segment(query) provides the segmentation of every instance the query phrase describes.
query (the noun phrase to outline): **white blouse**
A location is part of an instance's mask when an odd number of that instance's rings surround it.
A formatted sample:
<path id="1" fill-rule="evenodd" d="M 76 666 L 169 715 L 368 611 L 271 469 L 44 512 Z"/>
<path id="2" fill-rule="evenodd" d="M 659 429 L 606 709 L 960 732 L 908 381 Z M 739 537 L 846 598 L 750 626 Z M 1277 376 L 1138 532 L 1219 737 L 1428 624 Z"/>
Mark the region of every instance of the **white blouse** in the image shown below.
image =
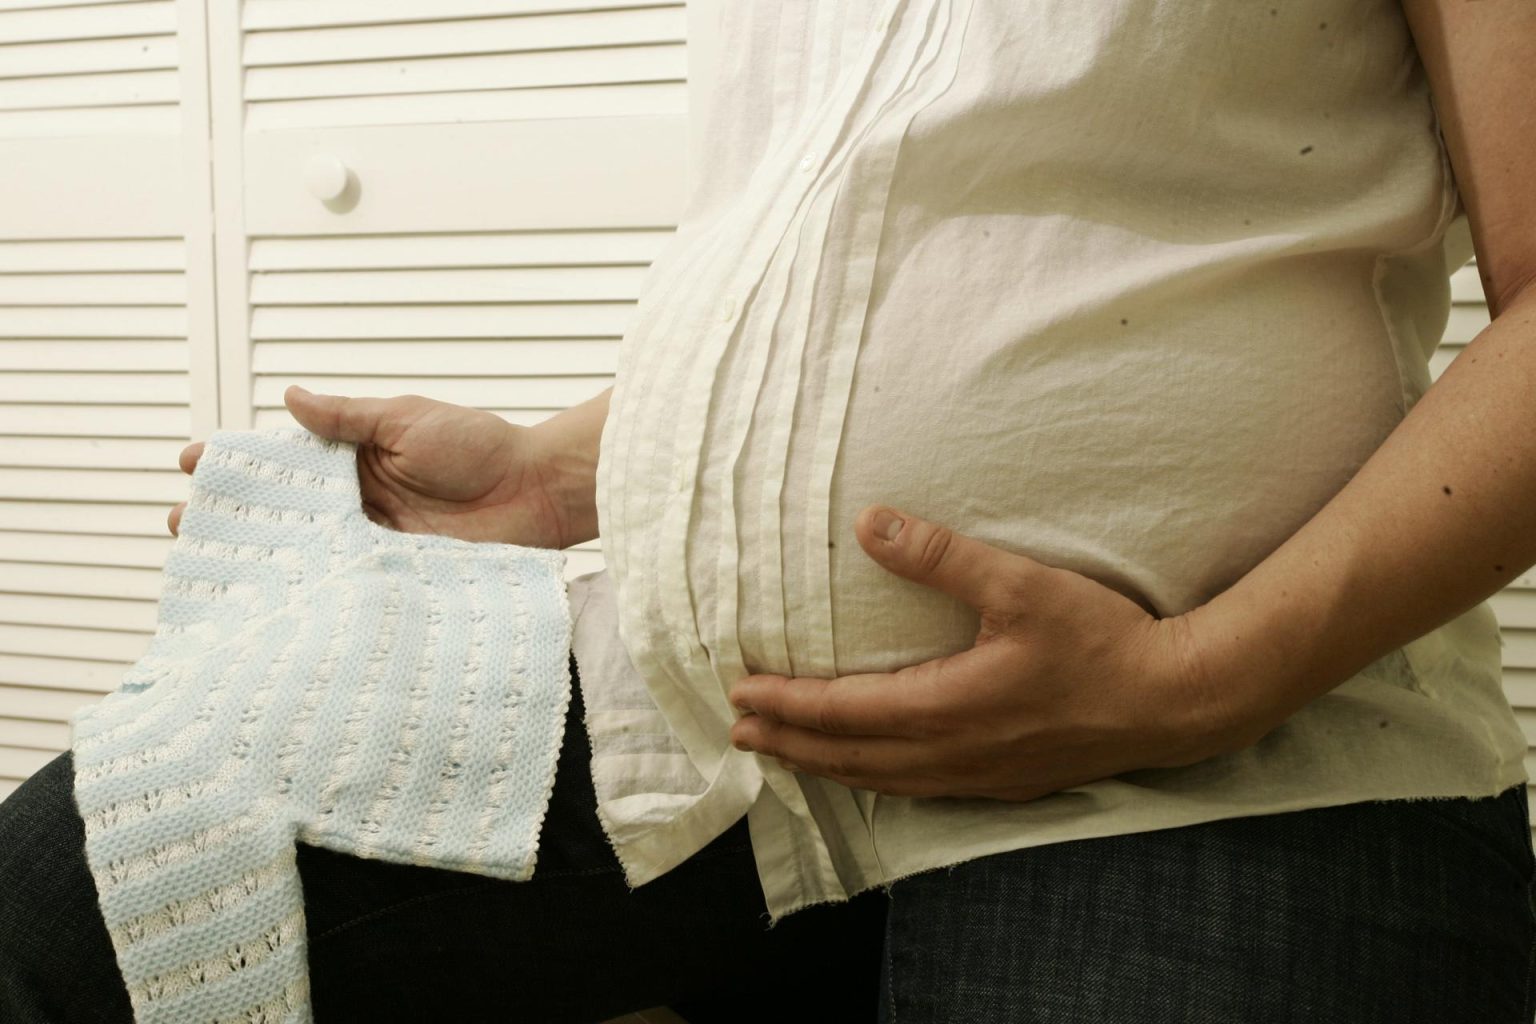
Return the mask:
<path id="1" fill-rule="evenodd" d="M 1098 579 L 1163 617 L 1187 612 L 1229 587 L 1302 526 L 1351 478 L 1429 385 L 1428 362 L 1449 316 L 1448 275 L 1471 255 L 1446 235 L 1461 210 L 1423 72 L 1397 1 L 1063 0 L 735 0 L 722 6 L 720 93 L 704 126 L 704 162 L 676 235 L 651 266 L 621 356 L 596 468 L 599 529 L 608 568 L 571 582 L 576 648 L 602 823 L 632 886 L 667 872 L 745 814 L 772 919 L 922 870 L 1031 845 L 1374 799 L 1490 795 L 1525 780 L 1525 740 L 1502 689 L 1499 628 L 1487 602 L 1381 659 L 1303 709 L 1251 748 L 1182 768 L 1134 771 L 1029 801 L 899 797 L 846 787 L 730 745 L 730 684 L 750 673 L 820 677 L 894 670 L 971 647 L 980 621 L 970 606 L 883 570 L 857 544 L 852 523 L 864 505 L 885 502 L 995 545 Z"/>

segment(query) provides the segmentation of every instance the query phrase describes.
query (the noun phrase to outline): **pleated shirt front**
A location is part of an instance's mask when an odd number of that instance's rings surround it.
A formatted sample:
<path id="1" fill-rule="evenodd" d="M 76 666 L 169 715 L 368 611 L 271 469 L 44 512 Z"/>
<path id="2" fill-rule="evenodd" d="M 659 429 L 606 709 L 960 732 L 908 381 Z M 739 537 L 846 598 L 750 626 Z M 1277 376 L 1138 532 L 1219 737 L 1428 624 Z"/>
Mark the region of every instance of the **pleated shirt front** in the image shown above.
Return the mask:
<path id="1" fill-rule="evenodd" d="M 1525 741 L 1501 688 L 1498 626 L 1486 602 L 1372 665 L 1300 711 L 1253 748 L 1186 767 L 1132 772 L 1026 802 L 898 797 L 843 786 L 729 745 L 731 683 L 755 673 L 816 677 L 891 671 L 971 647 L 980 622 L 974 608 L 883 570 L 857 544 L 852 523 L 863 506 L 882 502 L 1116 588 L 1162 616 L 1181 614 L 1221 593 L 1301 527 L 1350 479 L 1429 385 L 1428 363 L 1449 315 L 1448 274 L 1468 257 L 1446 231 L 1462 213 L 1422 70 L 1396 0 L 1302 0 L 1280 6 L 1211 0 L 1000 3 L 990 0 L 742 1 L 722 5 L 718 75 L 696 182 L 675 235 L 651 266 L 622 347 L 596 474 L 599 527 L 607 569 L 572 582 L 576 647 L 602 822 L 632 885 L 665 873 L 746 813 L 770 913 L 777 916 L 928 868 L 1029 845 L 1369 799 L 1493 793 L 1524 779 Z"/>

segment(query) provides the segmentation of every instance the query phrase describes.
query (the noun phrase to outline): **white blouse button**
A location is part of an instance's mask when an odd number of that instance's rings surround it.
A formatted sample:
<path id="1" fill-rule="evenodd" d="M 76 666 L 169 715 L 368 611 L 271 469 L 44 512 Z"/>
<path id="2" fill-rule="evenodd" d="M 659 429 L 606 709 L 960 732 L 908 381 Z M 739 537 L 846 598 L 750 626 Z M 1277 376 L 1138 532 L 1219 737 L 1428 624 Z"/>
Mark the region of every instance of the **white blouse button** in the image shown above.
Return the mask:
<path id="1" fill-rule="evenodd" d="M 809 172 L 815 165 L 816 159 L 814 153 L 808 153 L 802 157 L 798 164 L 799 168 L 802 172 Z"/>

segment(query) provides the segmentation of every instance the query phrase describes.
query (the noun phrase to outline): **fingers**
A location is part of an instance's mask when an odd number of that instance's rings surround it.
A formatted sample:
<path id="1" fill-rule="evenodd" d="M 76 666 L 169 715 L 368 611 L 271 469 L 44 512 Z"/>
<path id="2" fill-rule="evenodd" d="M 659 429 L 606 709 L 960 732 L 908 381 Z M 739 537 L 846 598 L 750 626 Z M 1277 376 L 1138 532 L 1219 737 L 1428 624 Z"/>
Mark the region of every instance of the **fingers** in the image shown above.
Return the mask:
<path id="1" fill-rule="evenodd" d="M 1018 611 L 1020 578 L 1043 566 L 1034 561 L 939 524 L 908 515 L 895 539 L 887 539 L 876 533 L 874 522 L 880 506 L 872 505 L 861 511 L 855 522 L 855 531 L 867 552 L 889 571 L 940 591 L 982 611 Z"/>
<path id="2" fill-rule="evenodd" d="M 930 666 L 920 671 L 909 671 L 896 674 L 855 674 L 832 679 L 768 677 L 743 677 L 730 688 L 729 699 L 739 708 L 777 722 L 783 722 L 829 734 L 898 737 L 926 736 L 935 727 L 938 716 L 933 698 L 935 674 Z"/>
<path id="3" fill-rule="evenodd" d="M 206 443 L 201 441 L 190 444 L 183 449 L 179 455 L 178 462 L 179 467 L 184 473 L 193 474 L 198 461 L 203 453 Z M 187 503 L 183 501 L 173 506 L 167 517 L 167 527 L 172 536 L 179 536 L 179 526 Z"/>
<path id="4" fill-rule="evenodd" d="M 290 412 L 303 427 L 324 438 L 362 444 L 378 443 L 377 436 L 386 414 L 388 399 L 365 397 L 349 397 L 312 393 L 296 384 L 285 390 L 284 400 Z"/>
<path id="5" fill-rule="evenodd" d="M 178 463 L 181 470 L 189 475 L 193 473 L 196 465 L 205 448 L 205 442 L 200 441 L 189 445 L 182 450 L 179 457 Z"/>
<path id="6" fill-rule="evenodd" d="M 801 769 L 855 788 L 875 789 L 901 795 L 939 795 L 944 786 L 932 773 L 932 750 L 920 741 L 903 737 L 871 736 L 841 737 L 774 721 L 757 715 L 746 715 L 731 727 L 732 745 L 789 762 Z"/>

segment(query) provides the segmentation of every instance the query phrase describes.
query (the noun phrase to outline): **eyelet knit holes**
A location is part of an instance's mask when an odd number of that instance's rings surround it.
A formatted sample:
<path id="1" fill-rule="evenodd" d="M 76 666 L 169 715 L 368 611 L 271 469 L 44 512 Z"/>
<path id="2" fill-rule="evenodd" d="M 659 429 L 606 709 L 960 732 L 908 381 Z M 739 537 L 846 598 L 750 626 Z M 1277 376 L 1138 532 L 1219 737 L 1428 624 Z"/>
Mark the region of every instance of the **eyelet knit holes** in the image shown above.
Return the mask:
<path id="1" fill-rule="evenodd" d="M 369 521 L 347 486 L 354 448 L 323 443 L 304 431 L 289 437 L 227 435 L 210 445 L 193 493 L 198 525 L 167 570 L 166 593 L 176 601 L 165 635 L 187 640 L 164 647 L 164 665 L 148 666 L 178 690 L 157 704 L 124 700 L 97 705 L 95 738 L 77 750 L 77 799 L 83 798 L 93 869 L 118 954 L 152 940 L 157 946 L 119 964 L 145 1020 L 166 1020 L 171 998 L 185 1018 L 252 1021 L 296 1019 L 305 978 L 303 958 L 279 954 L 304 940 L 304 919 L 288 847 L 262 864 L 251 858 L 228 870 L 241 845 L 272 841 L 271 827 L 297 825 L 343 849 L 385 848 L 426 864 L 508 878 L 527 878 L 541 818 L 537 785 L 552 778 L 555 760 L 526 740 L 558 724 L 556 697 L 569 647 L 559 590 L 561 553 L 476 548 L 442 537 L 408 537 Z M 189 818 L 206 804 L 271 796 L 213 824 Z M 399 618 L 421 614 L 429 623 L 412 644 L 389 643 Z M 155 852 L 124 857 L 139 824 L 155 826 Z M 186 927 L 227 925 L 218 942 L 180 945 Z M 186 752 L 217 740 L 215 771 L 194 771 Z M 333 632 L 317 627 L 324 653 L 300 645 L 306 622 L 333 621 Z M 504 598 L 523 581 L 501 577 L 507 570 L 528 575 L 526 590 L 510 609 Z M 293 625 L 293 646 L 271 649 L 279 623 Z M 241 754 L 262 765 L 261 773 L 232 774 Z M 153 729 L 157 714 L 176 711 L 175 731 Z M 148 882 L 174 875 L 187 883 L 178 893 Z M 394 586 L 405 576 L 420 578 L 427 589 Z M 409 694 L 405 715 L 392 714 L 402 689 Z M 279 823 L 270 814 L 283 808 L 304 812 Z M 463 681 L 455 678 L 457 656 L 467 648 Z M 373 692 L 385 675 L 404 687 Z M 221 595 L 225 607 L 201 606 L 201 598 Z M 375 742 L 397 720 L 401 734 Z M 242 973 L 251 989 L 232 994 Z M 154 971 L 143 957 L 161 957 Z M 144 786 L 124 785 L 142 774 Z"/>

